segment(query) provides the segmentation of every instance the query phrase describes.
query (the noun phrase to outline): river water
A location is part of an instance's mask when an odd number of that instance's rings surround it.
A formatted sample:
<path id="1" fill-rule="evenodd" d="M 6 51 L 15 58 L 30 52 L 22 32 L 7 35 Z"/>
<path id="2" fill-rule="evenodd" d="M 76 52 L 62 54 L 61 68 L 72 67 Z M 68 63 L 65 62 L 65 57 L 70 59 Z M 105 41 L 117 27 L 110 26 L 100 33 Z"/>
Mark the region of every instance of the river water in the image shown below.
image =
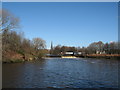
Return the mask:
<path id="1" fill-rule="evenodd" d="M 3 88 L 118 88 L 118 65 L 120 62 L 120 61 L 116 60 L 96 59 L 80 58 L 72 59 L 65 58 L 67 59 L 57 58 L 47 58 L 43 60 L 40 60 L 32 61 L 21 63 L 3 64 L 3 74 L 2 72 L 3 78 Z"/>

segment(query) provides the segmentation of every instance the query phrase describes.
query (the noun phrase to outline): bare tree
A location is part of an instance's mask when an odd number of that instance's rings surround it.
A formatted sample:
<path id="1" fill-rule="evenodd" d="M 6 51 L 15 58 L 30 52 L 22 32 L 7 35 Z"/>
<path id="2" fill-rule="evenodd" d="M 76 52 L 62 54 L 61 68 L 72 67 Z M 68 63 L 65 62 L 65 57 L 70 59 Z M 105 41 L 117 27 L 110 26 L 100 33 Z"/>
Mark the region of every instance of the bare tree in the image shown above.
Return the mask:
<path id="1" fill-rule="evenodd" d="M 7 30 L 13 30 L 19 27 L 19 19 L 20 18 L 16 17 L 8 11 L 4 9 L 3 9 L 1 10 L 0 11 L 0 28 L 1 26 L 0 32 Z"/>
<path id="2" fill-rule="evenodd" d="M 53 52 L 54 55 L 57 55 L 61 54 L 61 45 L 58 45 L 54 47 Z"/>
<path id="3" fill-rule="evenodd" d="M 33 44 L 36 50 L 45 49 L 46 45 L 46 44 L 45 40 L 44 40 L 40 38 L 33 38 L 32 42 L 33 40 Z"/>
<path id="4" fill-rule="evenodd" d="M 97 51 L 102 52 L 103 50 L 104 43 L 101 41 L 97 42 L 94 42 L 90 44 L 87 48 L 88 48 L 89 53 L 96 53 Z"/>
<path id="5" fill-rule="evenodd" d="M 43 39 L 39 38 L 33 38 L 32 43 L 33 41 L 33 46 L 35 49 L 36 56 L 39 58 L 42 58 L 45 54 L 44 49 L 45 51 L 46 43 Z"/>

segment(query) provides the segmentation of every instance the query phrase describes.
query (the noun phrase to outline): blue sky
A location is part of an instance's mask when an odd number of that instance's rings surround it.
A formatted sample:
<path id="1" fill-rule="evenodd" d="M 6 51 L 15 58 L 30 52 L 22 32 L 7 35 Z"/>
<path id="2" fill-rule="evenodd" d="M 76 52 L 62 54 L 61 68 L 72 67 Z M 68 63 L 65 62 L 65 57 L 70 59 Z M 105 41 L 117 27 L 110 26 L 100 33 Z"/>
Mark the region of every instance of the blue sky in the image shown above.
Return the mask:
<path id="1" fill-rule="evenodd" d="M 84 46 L 88 46 L 90 43 L 99 41 L 108 42 L 113 41 L 117 41 L 118 39 L 118 3 L 116 2 L 90 2 L 68 2 L 64 3 L 60 2 L 56 3 L 50 2 L 34 2 L 36 3 L 30 2 L 20 2 L 18 3 L 8 2 L 2 4 L 3 6 L 3 8 L 7 9 L 11 12 L 16 16 L 20 18 L 20 23 L 22 31 L 25 33 L 25 37 L 31 39 L 35 37 L 39 37 L 45 40 L 47 45 L 47 48 L 49 48 L 52 40 L 54 46 L 59 44 L 69 46 L 80 46 L 80 47 Z"/>

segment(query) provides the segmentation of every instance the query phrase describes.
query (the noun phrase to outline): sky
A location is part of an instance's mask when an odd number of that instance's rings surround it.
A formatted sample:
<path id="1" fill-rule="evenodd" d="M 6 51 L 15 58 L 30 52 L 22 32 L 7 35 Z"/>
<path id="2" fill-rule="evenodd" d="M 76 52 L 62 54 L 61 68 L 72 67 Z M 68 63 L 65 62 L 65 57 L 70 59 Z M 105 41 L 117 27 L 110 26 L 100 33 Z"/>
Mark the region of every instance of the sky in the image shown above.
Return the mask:
<path id="1" fill-rule="evenodd" d="M 79 47 L 85 46 L 85 47 L 89 45 L 90 43 L 94 42 L 103 41 L 104 43 L 112 41 L 117 41 L 118 39 L 118 3 L 116 2 L 33 2 L 3 2 L 2 4 L 3 8 L 7 9 L 8 10 L 16 16 L 20 18 L 20 23 L 21 29 L 24 33 L 26 38 L 32 40 L 32 38 L 39 37 L 45 40 L 46 42 L 47 48 L 50 48 L 51 42 L 52 41 L 54 46 L 58 45 L 58 44 L 62 45 Z"/>

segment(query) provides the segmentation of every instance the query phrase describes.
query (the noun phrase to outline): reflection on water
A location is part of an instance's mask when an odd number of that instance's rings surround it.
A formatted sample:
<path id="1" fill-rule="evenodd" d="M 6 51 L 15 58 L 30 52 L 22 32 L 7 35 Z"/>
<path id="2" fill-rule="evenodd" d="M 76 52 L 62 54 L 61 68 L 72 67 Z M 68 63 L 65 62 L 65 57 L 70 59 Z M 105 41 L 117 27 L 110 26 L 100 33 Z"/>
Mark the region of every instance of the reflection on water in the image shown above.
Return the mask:
<path id="1" fill-rule="evenodd" d="M 99 88 L 103 87 L 108 88 L 117 88 L 118 86 L 118 63 L 120 63 L 116 60 L 110 60 L 88 59 L 78 58 L 74 59 L 70 59 L 54 58 L 47 58 L 49 59 L 33 61 L 29 62 L 21 63 L 7 64 L 3 64 L 3 88 L 44 88 L 48 87 L 48 88 L 52 87 L 57 88 Z"/>

